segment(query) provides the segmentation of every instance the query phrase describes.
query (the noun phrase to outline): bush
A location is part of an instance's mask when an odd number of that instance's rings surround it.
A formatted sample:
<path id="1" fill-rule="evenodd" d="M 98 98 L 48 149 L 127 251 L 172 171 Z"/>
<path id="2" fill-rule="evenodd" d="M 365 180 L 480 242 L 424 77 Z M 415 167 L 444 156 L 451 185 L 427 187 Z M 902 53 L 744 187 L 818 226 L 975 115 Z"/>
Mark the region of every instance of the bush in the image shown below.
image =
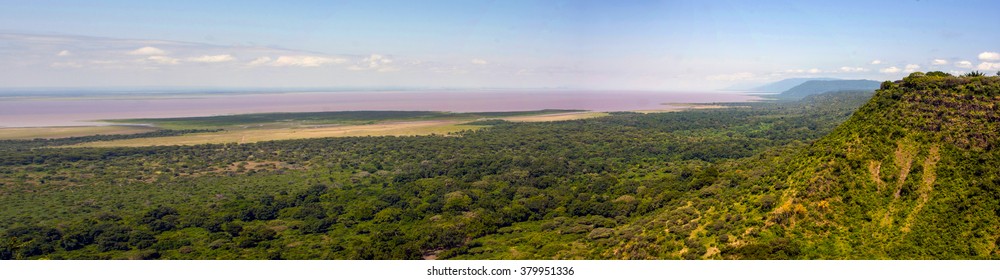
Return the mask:
<path id="1" fill-rule="evenodd" d="M 592 240 L 609 238 L 614 234 L 614 230 L 610 228 L 596 228 L 592 230 L 591 231 L 587 237 Z"/>

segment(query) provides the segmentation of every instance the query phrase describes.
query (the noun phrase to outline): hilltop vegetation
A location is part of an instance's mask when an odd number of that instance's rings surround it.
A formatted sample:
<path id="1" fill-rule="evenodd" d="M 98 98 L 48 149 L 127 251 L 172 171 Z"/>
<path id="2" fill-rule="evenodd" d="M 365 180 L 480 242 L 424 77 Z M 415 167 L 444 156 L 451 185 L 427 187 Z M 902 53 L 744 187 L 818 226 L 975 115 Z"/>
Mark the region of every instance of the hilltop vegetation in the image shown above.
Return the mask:
<path id="1" fill-rule="evenodd" d="M 466 259 L 943 259 L 998 258 L 1000 243 L 1000 174 L 998 160 L 1000 77 L 957 77 L 935 72 L 917 73 L 901 81 L 883 83 L 877 92 L 851 91 L 814 95 L 797 102 L 743 104 L 723 109 L 648 114 L 617 113 L 601 118 L 543 123 L 518 123 L 496 120 L 475 122 L 489 128 L 443 136 L 329 138 L 237 144 L 131 148 L 30 149 L 0 154 L 0 258 L 107 259 L 408 259 L 431 258 Z"/>

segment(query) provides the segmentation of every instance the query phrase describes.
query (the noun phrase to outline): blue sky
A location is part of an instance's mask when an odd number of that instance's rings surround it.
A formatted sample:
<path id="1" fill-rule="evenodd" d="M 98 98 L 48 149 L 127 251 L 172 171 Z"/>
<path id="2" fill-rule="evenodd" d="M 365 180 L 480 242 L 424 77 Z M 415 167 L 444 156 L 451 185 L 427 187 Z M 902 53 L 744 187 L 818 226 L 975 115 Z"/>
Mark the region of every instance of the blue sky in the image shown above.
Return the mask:
<path id="1" fill-rule="evenodd" d="M 645 89 L 658 90 L 711 89 L 763 83 L 793 77 L 863 78 L 881 80 L 897 79 L 913 71 L 939 70 L 956 73 L 978 70 L 992 74 L 1000 70 L 999 1 L 529 1 L 0 1 L 0 64 L 5 65 L 0 87 L 129 87 L 133 86 L 222 87 L 363 87 L 536 88 Z"/>

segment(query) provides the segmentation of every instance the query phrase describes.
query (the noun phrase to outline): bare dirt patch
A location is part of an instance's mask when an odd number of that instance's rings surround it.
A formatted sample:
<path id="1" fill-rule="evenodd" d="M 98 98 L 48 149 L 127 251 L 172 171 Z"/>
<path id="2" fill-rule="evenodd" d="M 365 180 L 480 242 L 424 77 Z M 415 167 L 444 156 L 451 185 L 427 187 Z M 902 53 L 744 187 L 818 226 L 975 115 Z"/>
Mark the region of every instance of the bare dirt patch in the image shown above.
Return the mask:
<path id="1" fill-rule="evenodd" d="M 902 231 L 908 232 L 912 223 L 916 216 L 922 209 L 930 198 L 930 195 L 933 190 L 933 185 L 936 179 L 936 173 L 935 169 L 937 163 L 940 159 L 939 149 L 936 145 L 930 148 L 929 153 L 923 164 L 923 179 L 917 193 L 918 191 L 919 198 L 916 205 L 908 216 Z"/>
<path id="2" fill-rule="evenodd" d="M 76 146 L 87 147 L 157 146 L 162 145 L 191 145 L 215 143 L 248 143 L 264 141 L 314 138 L 331 137 L 368 136 L 400 136 L 444 134 L 470 129 L 476 129 L 481 126 L 462 125 L 457 120 L 434 120 L 430 121 L 399 122 L 362 125 L 351 125 L 309 128 L 246 129 L 206 133 L 198 133 L 166 137 L 144 138 L 85 143 Z"/>
<path id="3" fill-rule="evenodd" d="M 897 189 L 894 194 L 894 198 L 898 199 L 900 197 L 902 188 L 905 181 L 911 169 L 912 162 L 914 154 L 913 150 L 910 146 L 903 142 L 899 142 L 897 149 L 894 153 L 894 158 L 895 162 L 900 168 L 899 174 L 897 182 Z"/>
<path id="4" fill-rule="evenodd" d="M 885 182 L 882 181 L 880 175 L 881 163 L 882 162 L 873 160 L 869 162 L 869 169 L 872 179 L 876 184 L 877 189 L 880 193 Z"/>
<path id="5" fill-rule="evenodd" d="M 897 201 L 900 198 L 903 186 L 908 175 L 911 169 L 913 159 L 915 152 L 915 144 L 907 140 L 903 140 L 898 143 L 896 151 L 894 153 L 894 162 L 899 169 L 899 173 L 896 184 L 896 189 L 893 195 L 893 199 L 885 213 L 881 223 L 882 226 L 891 226 L 893 223 L 893 217 L 896 213 Z"/>
<path id="6" fill-rule="evenodd" d="M 658 109 L 650 110 L 635 110 L 632 112 L 643 113 L 653 113 L 676 112 L 690 110 L 713 109 L 736 108 L 747 107 L 749 106 L 729 106 L 713 104 L 686 103 L 685 103 L 665 103 L 664 105 L 671 106 L 671 108 Z"/>

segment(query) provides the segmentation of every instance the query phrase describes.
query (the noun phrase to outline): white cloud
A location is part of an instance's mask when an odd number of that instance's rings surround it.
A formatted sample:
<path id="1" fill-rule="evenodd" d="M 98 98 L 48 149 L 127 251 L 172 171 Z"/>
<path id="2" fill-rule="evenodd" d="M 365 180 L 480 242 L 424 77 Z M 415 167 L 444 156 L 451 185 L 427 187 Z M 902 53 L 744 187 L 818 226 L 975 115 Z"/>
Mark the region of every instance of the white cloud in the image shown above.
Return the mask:
<path id="1" fill-rule="evenodd" d="M 381 65 L 385 65 L 393 62 L 390 58 L 377 54 L 373 54 L 363 60 L 363 61 L 368 63 L 368 67 L 371 68 L 376 68 L 380 66 Z"/>
<path id="2" fill-rule="evenodd" d="M 871 70 L 865 68 L 859 67 L 850 67 L 844 66 L 846 67 L 841 67 L 839 68 L 839 72 L 849 73 L 854 72 L 867 72 Z"/>
<path id="3" fill-rule="evenodd" d="M 167 54 L 164 50 L 153 47 L 147 46 L 128 52 L 128 54 L 133 55 L 151 56 L 162 55 Z"/>
<path id="4" fill-rule="evenodd" d="M 318 67 L 327 64 L 337 64 L 346 62 L 346 60 L 341 58 L 334 58 L 315 56 L 304 56 L 300 55 L 298 56 L 280 56 L 268 65 L 275 66 L 286 66 L 309 67 Z M 265 57 L 263 58 L 259 58 L 250 64 L 252 64 L 259 60 L 264 59 L 269 60 L 270 58 Z"/>
<path id="5" fill-rule="evenodd" d="M 269 63 L 273 60 L 269 57 L 263 56 L 265 57 L 259 57 L 249 63 L 248 64 L 248 65 L 253 66 L 264 65 Z"/>
<path id="6" fill-rule="evenodd" d="M 194 62 L 211 63 L 215 63 L 226 62 L 231 61 L 235 59 L 232 55 L 226 54 L 221 55 L 206 55 L 198 57 L 193 57 L 186 59 Z"/>
<path id="7" fill-rule="evenodd" d="M 932 61 L 932 65 L 944 65 L 948 64 L 948 61 L 944 59 L 935 59 Z"/>
<path id="8" fill-rule="evenodd" d="M 174 65 L 179 64 L 179 59 L 165 56 L 150 56 L 146 58 L 146 60 L 160 64 L 169 65 Z"/>
<path id="9" fill-rule="evenodd" d="M 978 59 L 986 61 L 995 61 L 1000 60 L 1000 53 L 994 52 L 983 52 L 978 55 Z"/>
<path id="10" fill-rule="evenodd" d="M 347 68 L 349 70 L 357 71 L 370 70 L 375 70 L 378 72 L 392 72 L 397 71 L 400 69 L 392 65 L 393 59 L 390 57 L 378 54 L 372 54 L 367 57 L 363 59 L 359 62 Z"/>
<path id="11" fill-rule="evenodd" d="M 989 71 L 1000 70 L 1000 63 L 982 62 L 977 67 L 978 71 L 979 70 Z"/>
<path id="12" fill-rule="evenodd" d="M 878 65 L 882 64 L 882 61 L 880 60 L 874 60 L 869 63 L 872 65 Z"/>
<path id="13" fill-rule="evenodd" d="M 973 64 L 969 61 L 959 61 L 955 63 L 955 66 L 961 68 L 972 68 L 973 66 Z"/>
<path id="14" fill-rule="evenodd" d="M 56 68 L 63 69 L 68 68 L 81 68 L 84 66 L 76 62 L 56 62 L 49 65 L 53 68 Z"/>
<path id="15" fill-rule="evenodd" d="M 473 64 L 481 65 L 485 65 L 489 63 L 487 61 L 482 59 L 476 58 L 477 59 L 472 59 L 471 62 Z"/>
<path id="16" fill-rule="evenodd" d="M 66 56 L 70 56 L 71 54 L 71 52 L 67 50 L 63 50 L 58 53 L 57 52 L 57 56 L 65 57 Z"/>
<path id="17" fill-rule="evenodd" d="M 897 67 L 893 66 L 892 67 L 884 68 L 879 70 L 880 73 L 897 73 L 901 71 L 901 69 Z"/>
<path id="18" fill-rule="evenodd" d="M 821 73 L 822 71 L 820 69 L 816 68 L 811 68 L 813 69 L 809 69 L 807 72 L 812 74 Z"/>
<path id="19" fill-rule="evenodd" d="M 907 66 L 906 64 L 904 71 L 907 72 L 916 72 L 919 68 L 920 70 L 920 66 L 916 64 L 908 64 Z"/>
<path id="20" fill-rule="evenodd" d="M 716 81 L 731 81 L 748 80 L 756 78 L 755 74 L 748 72 L 738 72 L 740 73 L 727 74 L 710 76 L 706 77 L 707 80 Z"/>
<path id="21" fill-rule="evenodd" d="M 119 62 L 120 61 L 113 60 L 92 60 L 88 62 L 91 64 L 103 65 L 118 64 Z"/>

